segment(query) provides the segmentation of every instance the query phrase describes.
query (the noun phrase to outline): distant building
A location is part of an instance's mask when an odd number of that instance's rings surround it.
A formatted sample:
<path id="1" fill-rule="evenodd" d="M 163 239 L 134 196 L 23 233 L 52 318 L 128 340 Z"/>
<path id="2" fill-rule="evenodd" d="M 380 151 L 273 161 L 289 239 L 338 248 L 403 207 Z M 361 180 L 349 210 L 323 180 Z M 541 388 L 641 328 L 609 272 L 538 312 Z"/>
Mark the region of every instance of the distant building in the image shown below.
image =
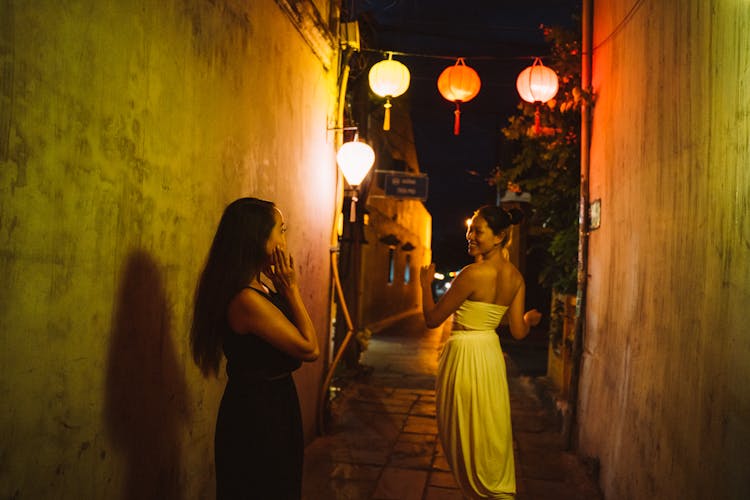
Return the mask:
<path id="1" fill-rule="evenodd" d="M 431 262 L 432 217 L 420 199 L 390 196 L 384 189 L 386 172 L 420 176 L 407 97 L 401 97 L 393 103 L 390 131 L 382 131 L 382 116 L 363 114 L 359 124 L 361 136 L 371 144 L 376 154 L 376 164 L 361 188 L 359 215 L 356 225 L 345 228 L 342 236 L 340 260 L 342 279 L 345 283 L 348 305 L 356 329 L 375 332 L 408 315 L 418 313 L 421 307 L 421 293 L 419 281 L 420 267 Z M 338 320 L 337 337 L 340 338 L 344 326 Z M 358 346 L 354 346 L 355 353 L 350 353 L 349 360 L 358 353 Z M 355 106 L 362 103 L 355 98 Z M 353 280 L 358 284 L 355 292 Z M 345 203 L 345 213 L 349 207 Z"/>

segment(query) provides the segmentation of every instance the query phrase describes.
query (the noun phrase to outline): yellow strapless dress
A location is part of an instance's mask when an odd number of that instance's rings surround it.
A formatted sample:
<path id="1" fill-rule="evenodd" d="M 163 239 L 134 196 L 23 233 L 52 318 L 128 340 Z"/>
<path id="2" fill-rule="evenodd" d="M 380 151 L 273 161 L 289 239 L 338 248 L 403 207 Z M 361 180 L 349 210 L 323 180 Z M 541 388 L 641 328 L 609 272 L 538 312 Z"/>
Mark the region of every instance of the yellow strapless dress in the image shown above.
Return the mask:
<path id="1" fill-rule="evenodd" d="M 495 304 L 466 300 L 454 314 L 453 330 L 441 353 L 436 382 L 437 418 L 440 439 L 447 460 L 464 495 L 470 498 L 493 499 L 514 498 L 516 487 L 509 399 L 505 364 L 501 347 L 495 331 L 508 307 Z"/>

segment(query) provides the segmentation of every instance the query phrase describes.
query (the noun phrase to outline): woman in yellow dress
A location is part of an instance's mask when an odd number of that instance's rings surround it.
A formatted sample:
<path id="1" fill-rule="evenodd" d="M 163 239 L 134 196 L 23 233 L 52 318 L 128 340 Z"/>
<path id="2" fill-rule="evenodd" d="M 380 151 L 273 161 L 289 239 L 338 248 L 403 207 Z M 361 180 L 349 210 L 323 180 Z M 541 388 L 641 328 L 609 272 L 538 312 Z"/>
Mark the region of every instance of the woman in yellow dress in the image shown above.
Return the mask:
<path id="1" fill-rule="evenodd" d="M 525 285 L 522 275 L 507 258 L 506 248 L 510 241 L 510 226 L 519 223 L 522 217 L 520 210 L 507 210 L 489 205 L 476 210 L 467 231 L 468 252 L 476 260 L 461 271 L 436 305 L 432 297 L 431 286 L 435 269 L 434 264 L 422 268 L 420 275 L 423 301 L 423 314 L 428 327 L 435 328 L 454 314 L 452 332 L 441 353 L 436 383 L 437 417 L 440 441 L 457 483 L 467 498 L 496 499 L 513 498 L 516 491 L 509 399 L 504 360 L 496 329 L 505 313 L 509 315 L 510 331 L 514 338 L 521 339 L 527 335 L 530 327 L 539 323 L 541 316 L 537 310 L 525 311 Z"/>

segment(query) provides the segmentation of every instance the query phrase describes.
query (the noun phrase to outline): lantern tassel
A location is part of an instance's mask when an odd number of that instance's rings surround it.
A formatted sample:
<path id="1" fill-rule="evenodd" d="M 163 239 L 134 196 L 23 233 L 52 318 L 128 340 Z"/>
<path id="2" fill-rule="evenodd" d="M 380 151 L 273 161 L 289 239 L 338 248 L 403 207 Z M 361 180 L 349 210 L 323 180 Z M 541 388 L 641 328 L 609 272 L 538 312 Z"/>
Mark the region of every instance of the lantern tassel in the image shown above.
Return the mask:
<path id="1" fill-rule="evenodd" d="M 352 223 L 356 221 L 356 204 L 358 200 L 357 196 L 353 194 L 351 202 L 350 207 L 349 221 L 352 222 Z"/>
<path id="2" fill-rule="evenodd" d="M 459 101 L 456 101 L 456 109 L 454 112 L 454 135 L 457 135 L 456 136 L 460 134 L 460 110 Z"/>
<path id="3" fill-rule="evenodd" d="M 391 101 L 390 103 L 390 98 L 386 98 L 386 102 L 384 105 L 385 111 L 383 127 L 383 130 L 386 131 L 390 130 L 390 109 L 392 106 Z"/>
<path id="4" fill-rule="evenodd" d="M 537 103 L 535 114 L 535 124 L 534 129 L 535 135 L 539 135 L 541 132 L 541 116 L 539 104 Z"/>

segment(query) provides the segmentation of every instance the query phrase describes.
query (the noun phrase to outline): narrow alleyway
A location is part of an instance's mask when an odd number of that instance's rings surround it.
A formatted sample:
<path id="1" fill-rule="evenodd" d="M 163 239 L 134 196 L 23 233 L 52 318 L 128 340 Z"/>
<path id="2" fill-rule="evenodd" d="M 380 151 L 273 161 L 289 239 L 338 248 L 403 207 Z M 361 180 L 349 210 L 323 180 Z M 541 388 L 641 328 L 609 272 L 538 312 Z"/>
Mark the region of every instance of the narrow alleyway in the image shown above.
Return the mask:
<path id="1" fill-rule="evenodd" d="M 440 346 L 448 328 L 432 330 L 426 328 L 419 314 L 404 319 L 373 336 L 362 362 L 372 370 L 368 375 L 346 383 L 332 405 L 332 418 L 328 434 L 313 441 L 306 449 L 303 494 L 304 500 L 362 500 L 366 499 L 431 500 L 462 499 L 437 441 L 434 383 Z M 562 451 L 555 418 L 540 400 L 532 377 L 516 375 L 510 359 L 509 378 L 517 476 L 518 500 L 585 500 L 602 498 L 595 483 L 586 473 L 586 468 L 574 454 Z"/>

